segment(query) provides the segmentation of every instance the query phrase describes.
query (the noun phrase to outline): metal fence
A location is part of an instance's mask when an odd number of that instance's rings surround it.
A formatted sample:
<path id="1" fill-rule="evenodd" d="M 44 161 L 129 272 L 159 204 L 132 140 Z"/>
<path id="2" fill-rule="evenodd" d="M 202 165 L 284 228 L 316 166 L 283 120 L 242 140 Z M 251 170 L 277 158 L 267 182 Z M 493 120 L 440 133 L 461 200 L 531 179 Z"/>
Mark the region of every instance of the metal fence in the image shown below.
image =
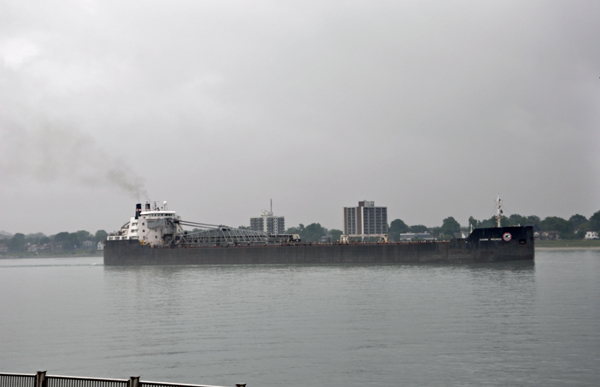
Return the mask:
<path id="1" fill-rule="evenodd" d="M 13 374 L 7 373 L 2 373 L 0 376 L 0 387 L 35 387 L 36 375 Z"/>
<path id="2" fill-rule="evenodd" d="M 0 387 L 223 387 L 221 386 L 215 386 L 191 384 L 168 383 L 145 381 L 140 381 L 140 377 L 131 377 L 128 379 L 118 379 L 96 378 L 68 376 L 47 375 L 45 371 L 40 371 L 35 374 L 0 373 Z M 236 384 L 235 387 L 245 387 L 245 384 Z"/>

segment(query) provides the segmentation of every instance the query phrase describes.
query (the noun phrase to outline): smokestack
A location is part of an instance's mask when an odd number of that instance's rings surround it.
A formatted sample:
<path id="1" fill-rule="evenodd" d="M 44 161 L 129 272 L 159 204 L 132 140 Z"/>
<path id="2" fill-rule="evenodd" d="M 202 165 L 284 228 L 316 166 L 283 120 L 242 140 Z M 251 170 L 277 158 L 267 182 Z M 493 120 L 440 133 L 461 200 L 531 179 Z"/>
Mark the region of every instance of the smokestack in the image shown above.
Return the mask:
<path id="1" fill-rule="evenodd" d="M 270 211 L 272 214 L 272 199 L 270 199 Z"/>
<path id="2" fill-rule="evenodd" d="M 141 214 L 142 209 L 142 205 L 143 204 L 140 203 L 136 204 L 135 220 L 136 219 L 138 219 L 140 212 Z"/>

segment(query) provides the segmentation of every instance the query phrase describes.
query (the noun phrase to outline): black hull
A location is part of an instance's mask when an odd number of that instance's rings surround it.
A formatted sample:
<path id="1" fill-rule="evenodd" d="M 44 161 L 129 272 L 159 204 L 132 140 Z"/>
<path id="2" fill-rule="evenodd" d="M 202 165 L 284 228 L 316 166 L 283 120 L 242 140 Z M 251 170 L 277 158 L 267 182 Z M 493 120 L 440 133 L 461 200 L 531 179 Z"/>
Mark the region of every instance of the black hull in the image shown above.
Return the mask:
<path id="1" fill-rule="evenodd" d="M 304 244 L 284 245 L 176 248 L 153 248 L 133 240 L 121 240 L 107 241 L 104 251 L 104 264 L 112 266 L 163 265 L 214 265 L 245 264 L 386 264 L 417 263 L 446 263 L 453 264 L 534 261 L 534 240 L 532 227 L 503 227 L 499 228 L 475 229 L 467 239 L 458 239 L 447 242 L 384 243 L 378 244 L 365 243 L 347 244 Z"/>

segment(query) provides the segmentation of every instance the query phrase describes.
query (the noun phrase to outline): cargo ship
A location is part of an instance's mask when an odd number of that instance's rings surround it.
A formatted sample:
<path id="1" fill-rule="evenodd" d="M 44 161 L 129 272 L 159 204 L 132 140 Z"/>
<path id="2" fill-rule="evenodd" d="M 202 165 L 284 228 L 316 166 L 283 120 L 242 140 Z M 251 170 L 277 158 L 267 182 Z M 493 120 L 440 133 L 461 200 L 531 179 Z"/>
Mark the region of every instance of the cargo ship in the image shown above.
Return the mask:
<path id="1" fill-rule="evenodd" d="M 166 201 L 160 205 L 154 203 L 136 204 L 135 215 L 117 231 L 108 236 L 104 249 L 104 264 L 108 266 L 165 265 L 223 265 L 288 264 L 389 264 L 444 263 L 453 264 L 490 263 L 534 260 L 534 238 L 532 226 L 501 227 L 502 210 L 498 199 L 497 218 L 497 227 L 473 229 L 466 238 L 455 238 L 449 241 L 430 241 L 390 242 L 385 234 L 375 241 L 355 241 L 343 235 L 340 242 L 328 243 L 306 243 L 297 234 L 270 234 L 260 231 L 185 221 L 174 211 L 169 210 Z M 192 231 L 184 230 L 184 227 L 192 227 Z"/>

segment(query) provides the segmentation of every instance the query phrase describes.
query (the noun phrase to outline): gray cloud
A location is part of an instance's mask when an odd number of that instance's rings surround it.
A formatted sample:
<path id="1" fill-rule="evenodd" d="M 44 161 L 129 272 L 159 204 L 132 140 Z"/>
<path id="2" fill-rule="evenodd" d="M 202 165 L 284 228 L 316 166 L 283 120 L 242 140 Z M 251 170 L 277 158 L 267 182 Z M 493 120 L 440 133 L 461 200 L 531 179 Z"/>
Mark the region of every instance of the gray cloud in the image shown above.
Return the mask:
<path id="1" fill-rule="evenodd" d="M 352 2 L 190 2 L 150 3 L 62 2 L 25 7 L 21 2 L 7 1 L 0 4 L 0 174 L 12 183 L 0 190 L 0 200 L 14 203 L 0 218 L 15 220 L 28 200 L 47 200 L 35 193 L 44 189 L 53 192 L 53 201 L 78 212 L 90 201 L 111 201 L 101 212 L 90 211 L 83 228 L 117 227 L 131 205 L 127 192 L 141 190 L 143 180 L 158 200 L 167 199 L 186 219 L 236 225 L 245 224 L 273 199 L 276 212 L 286 216 L 288 224 L 320 222 L 327 227 L 341 227 L 341 208 L 367 198 L 389 207 L 390 216 L 414 224 L 440 225 L 443 218 L 454 215 L 463 225 L 469 216 L 488 217 L 498 191 L 509 209 L 516 213 L 568 217 L 576 212 L 589 216 L 598 209 L 600 162 L 599 150 L 600 57 L 597 24 L 600 8 L 595 2 L 579 2 L 577 6 L 557 1 L 533 2 Z M 54 220 L 33 228 L 27 231 L 55 231 Z M 51 133 L 70 137 L 62 149 Z M 20 167 L 33 181 L 13 178 Z M 124 198 L 104 189 L 121 185 Z M 54 186 L 64 175 L 76 176 L 60 187 Z M 57 150 L 39 149 L 44 144 L 53 144 Z M 70 225 L 83 221 L 73 214 Z"/>

